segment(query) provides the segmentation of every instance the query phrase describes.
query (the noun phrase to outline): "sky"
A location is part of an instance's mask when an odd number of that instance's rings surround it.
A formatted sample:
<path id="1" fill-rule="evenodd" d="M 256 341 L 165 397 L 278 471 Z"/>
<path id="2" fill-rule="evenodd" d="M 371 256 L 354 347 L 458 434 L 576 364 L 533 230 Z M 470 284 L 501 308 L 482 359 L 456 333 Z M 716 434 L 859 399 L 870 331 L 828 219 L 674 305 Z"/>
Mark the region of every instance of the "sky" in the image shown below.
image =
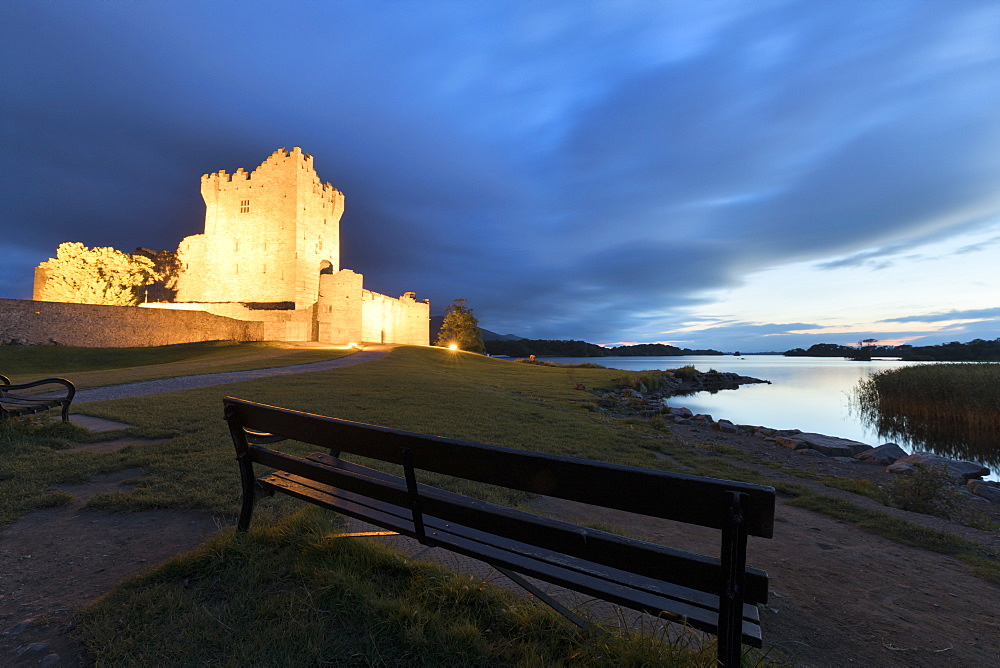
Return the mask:
<path id="1" fill-rule="evenodd" d="M 657 342 L 727 351 L 780 351 L 821 342 L 848 344 L 867 338 L 917 345 L 1000 337 L 1000 3 L 965 1 L 554 1 L 440 2 L 436 0 L 273 2 L 0 0 L 0 297 L 30 299 L 33 268 L 65 241 L 119 248 L 175 249 L 181 238 L 204 231 L 201 174 L 254 168 L 280 146 L 312 153 L 319 176 L 346 193 L 340 264 L 365 274 L 365 288 L 394 296 L 413 290 L 439 313 L 455 298 L 467 298 L 483 328 L 530 338 L 580 339 L 596 343 Z"/>

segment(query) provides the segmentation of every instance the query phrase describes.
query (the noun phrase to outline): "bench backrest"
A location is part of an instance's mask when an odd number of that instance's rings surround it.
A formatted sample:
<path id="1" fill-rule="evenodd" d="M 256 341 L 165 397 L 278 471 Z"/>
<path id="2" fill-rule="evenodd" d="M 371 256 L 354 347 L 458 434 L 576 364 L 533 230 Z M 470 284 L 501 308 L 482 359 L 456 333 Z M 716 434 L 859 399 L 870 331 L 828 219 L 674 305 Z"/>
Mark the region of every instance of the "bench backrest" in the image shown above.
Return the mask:
<path id="1" fill-rule="evenodd" d="M 751 511 L 745 522 L 747 534 L 769 538 L 773 535 L 774 491 L 771 487 L 565 457 L 426 435 L 285 409 L 227 397 L 224 401 L 227 412 L 247 430 L 277 435 L 336 451 L 350 453 L 398 465 L 411 464 L 415 468 L 508 488 L 718 529 L 723 529 L 724 519 L 719 509 L 725 506 L 727 492 L 740 492 L 748 495 Z"/>

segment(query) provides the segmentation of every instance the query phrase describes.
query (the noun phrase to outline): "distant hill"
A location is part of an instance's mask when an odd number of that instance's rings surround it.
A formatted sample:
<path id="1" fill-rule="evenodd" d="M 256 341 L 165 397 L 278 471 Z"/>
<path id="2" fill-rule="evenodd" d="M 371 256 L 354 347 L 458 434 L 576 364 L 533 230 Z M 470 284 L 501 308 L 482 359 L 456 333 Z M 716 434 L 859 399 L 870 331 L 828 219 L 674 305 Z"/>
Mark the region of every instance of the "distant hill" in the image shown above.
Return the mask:
<path id="1" fill-rule="evenodd" d="M 500 334 L 480 327 L 480 331 L 488 353 L 492 355 L 507 355 L 511 357 L 527 357 L 532 354 L 543 357 L 594 357 L 617 356 L 670 356 L 693 355 L 723 355 L 720 351 L 709 349 L 694 350 L 676 347 L 664 344 L 644 344 L 626 345 L 608 348 L 582 341 L 572 340 L 533 340 L 511 334 Z M 444 315 L 437 315 L 430 318 L 430 343 L 434 343 L 443 324 Z"/>
<path id="2" fill-rule="evenodd" d="M 695 355 L 723 355 L 717 350 L 694 350 L 676 347 L 664 344 L 641 344 L 621 346 L 609 348 L 582 341 L 570 340 L 539 340 L 519 339 L 517 340 L 499 340 L 485 341 L 488 354 L 494 355 L 507 355 L 513 357 L 526 357 L 531 354 L 543 357 L 595 357 L 618 356 L 672 356 Z"/>
<path id="3" fill-rule="evenodd" d="M 516 341 L 523 340 L 523 337 L 511 334 L 499 334 L 486 329 L 480 328 L 481 333 L 484 341 Z"/>
<path id="4" fill-rule="evenodd" d="M 511 334 L 499 334 L 480 327 L 480 330 L 483 341 L 514 341 L 521 340 L 523 337 Z M 443 315 L 431 316 L 430 323 L 430 341 L 432 345 L 436 341 L 444 319 Z"/>

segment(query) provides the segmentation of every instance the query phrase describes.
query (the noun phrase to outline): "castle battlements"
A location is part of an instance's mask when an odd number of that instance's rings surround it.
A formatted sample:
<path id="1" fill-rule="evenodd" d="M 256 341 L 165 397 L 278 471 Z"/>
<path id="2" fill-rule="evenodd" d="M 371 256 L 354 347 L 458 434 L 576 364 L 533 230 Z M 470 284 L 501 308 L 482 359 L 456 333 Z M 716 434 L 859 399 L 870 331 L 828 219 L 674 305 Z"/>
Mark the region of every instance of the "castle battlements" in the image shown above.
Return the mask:
<path id="1" fill-rule="evenodd" d="M 277 185 L 276 181 L 287 181 L 293 178 L 297 180 L 305 178 L 312 187 L 312 192 L 323 197 L 328 202 L 335 202 L 338 197 L 342 198 L 344 194 L 328 182 L 323 183 L 315 171 L 313 164 L 313 157 L 296 146 L 290 152 L 282 148 L 272 154 L 254 170 L 248 172 L 240 166 L 232 175 L 225 170 L 202 175 L 201 180 L 202 192 L 238 189 L 261 188 L 273 189 Z"/>

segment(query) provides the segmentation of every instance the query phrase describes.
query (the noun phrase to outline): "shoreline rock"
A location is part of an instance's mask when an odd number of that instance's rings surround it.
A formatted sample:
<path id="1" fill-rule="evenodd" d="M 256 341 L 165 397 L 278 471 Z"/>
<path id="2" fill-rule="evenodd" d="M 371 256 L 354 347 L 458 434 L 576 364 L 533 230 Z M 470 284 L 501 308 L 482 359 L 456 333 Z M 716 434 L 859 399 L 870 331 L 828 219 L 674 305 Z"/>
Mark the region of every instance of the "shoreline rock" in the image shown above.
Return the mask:
<path id="1" fill-rule="evenodd" d="M 964 484 L 973 479 L 982 479 L 985 475 L 989 475 L 990 471 L 987 467 L 968 461 L 952 459 L 926 452 L 916 452 L 898 460 L 885 468 L 888 473 L 908 473 L 914 471 L 916 466 L 922 465 L 945 468 L 957 484 Z"/>
<path id="2" fill-rule="evenodd" d="M 1000 483 L 981 480 L 992 471 L 983 465 L 922 452 L 908 454 L 896 443 L 887 443 L 874 447 L 863 442 L 793 429 L 779 430 L 761 426 L 736 424 L 726 419 L 715 420 L 710 414 L 694 414 L 689 408 L 666 406 L 666 399 L 700 391 L 717 391 L 721 389 L 736 389 L 742 384 L 770 382 L 733 373 L 698 373 L 661 379 L 661 388 L 654 390 L 625 388 L 603 394 L 597 403 L 603 412 L 622 417 L 661 418 L 679 425 L 709 428 L 725 433 L 755 437 L 790 449 L 807 457 L 826 457 L 844 462 L 863 463 L 883 467 L 886 474 L 911 473 L 917 464 L 945 467 L 957 485 L 969 485 L 968 490 L 986 500 L 1000 504 Z"/>

